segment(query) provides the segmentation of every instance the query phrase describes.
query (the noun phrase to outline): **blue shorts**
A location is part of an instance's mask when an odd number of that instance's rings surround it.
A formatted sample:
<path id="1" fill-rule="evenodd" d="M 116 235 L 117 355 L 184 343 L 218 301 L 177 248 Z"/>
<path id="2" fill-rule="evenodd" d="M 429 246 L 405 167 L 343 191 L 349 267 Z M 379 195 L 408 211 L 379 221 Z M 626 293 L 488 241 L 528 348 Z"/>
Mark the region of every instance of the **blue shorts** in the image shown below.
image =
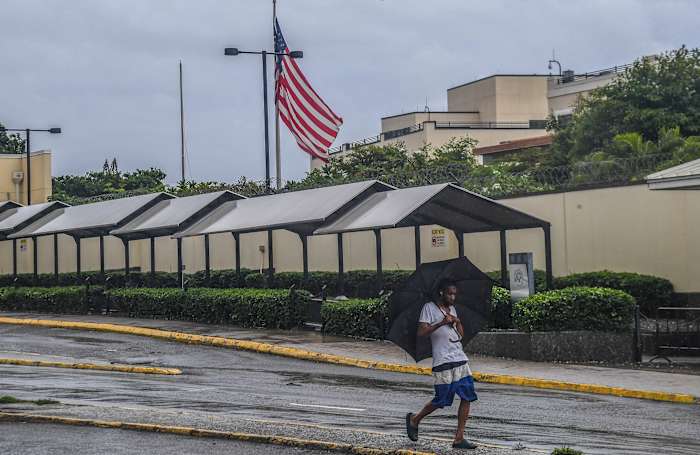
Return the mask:
<path id="1" fill-rule="evenodd" d="M 456 365 L 452 368 L 442 369 L 439 366 L 433 369 L 435 396 L 431 402 L 432 405 L 441 408 L 452 405 L 455 395 L 459 396 L 461 400 L 470 402 L 478 400 L 475 390 L 473 378 L 468 366 L 465 362 Z"/>

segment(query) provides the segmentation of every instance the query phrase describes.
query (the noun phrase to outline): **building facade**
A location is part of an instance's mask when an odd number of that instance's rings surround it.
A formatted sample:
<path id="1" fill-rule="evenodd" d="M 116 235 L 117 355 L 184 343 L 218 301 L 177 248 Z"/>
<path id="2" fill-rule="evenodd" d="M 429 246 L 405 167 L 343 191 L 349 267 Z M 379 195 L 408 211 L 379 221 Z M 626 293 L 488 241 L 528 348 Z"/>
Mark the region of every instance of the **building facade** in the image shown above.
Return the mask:
<path id="1" fill-rule="evenodd" d="M 562 119 L 571 115 L 578 99 L 594 89 L 608 84 L 628 66 L 621 66 L 582 74 L 566 71 L 560 76 L 545 75 L 497 74 L 447 89 L 447 111 L 412 112 L 381 118 L 381 131 L 378 135 L 338 146 L 330 151 L 332 158 L 344 156 L 356 148 L 368 145 L 382 146 L 402 142 L 409 151 L 420 149 L 429 144 L 437 148 L 453 138 L 469 137 L 477 141 L 478 147 L 490 147 L 547 135 L 546 122 L 550 115 Z M 311 159 L 311 169 L 324 165 L 320 160 Z"/>
<path id="2" fill-rule="evenodd" d="M 26 154 L 0 154 L 0 202 L 10 200 L 26 206 L 27 200 L 27 169 Z M 31 203 L 47 202 L 52 193 L 51 150 L 42 150 L 30 153 L 31 183 Z"/>

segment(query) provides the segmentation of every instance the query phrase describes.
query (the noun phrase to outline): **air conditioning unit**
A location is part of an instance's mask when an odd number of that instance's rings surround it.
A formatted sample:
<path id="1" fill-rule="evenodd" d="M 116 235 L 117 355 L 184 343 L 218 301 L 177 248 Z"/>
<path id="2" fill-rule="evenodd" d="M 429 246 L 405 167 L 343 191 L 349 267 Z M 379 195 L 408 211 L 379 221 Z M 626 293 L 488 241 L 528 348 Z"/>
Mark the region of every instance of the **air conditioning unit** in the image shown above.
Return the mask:
<path id="1" fill-rule="evenodd" d="M 562 83 L 566 83 L 573 82 L 575 77 L 575 74 L 573 70 L 564 70 L 562 74 Z"/>
<path id="2" fill-rule="evenodd" d="M 24 178 L 24 172 L 22 171 L 13 171 L 12 174 L 12 179 L 13 183 L 17 183 L 15 184 L 22 182 Z"/>

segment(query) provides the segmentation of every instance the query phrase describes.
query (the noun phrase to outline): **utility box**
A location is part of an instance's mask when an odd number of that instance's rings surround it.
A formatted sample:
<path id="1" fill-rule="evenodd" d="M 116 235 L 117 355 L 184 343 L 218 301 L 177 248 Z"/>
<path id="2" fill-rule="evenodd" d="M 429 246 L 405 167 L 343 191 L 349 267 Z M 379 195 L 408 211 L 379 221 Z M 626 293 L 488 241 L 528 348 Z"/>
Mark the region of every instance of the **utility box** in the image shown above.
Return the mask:
<path id="1" fill-rule="evenodd" d="M 511 300 L 516 301 L 525 298 L 535 293 L 535 286 L 533 262 L 533 253 L 529 252 L 523 253 L 513 253 L 509 254 L 509 263 L 508 267 L 511 296 Z"/>

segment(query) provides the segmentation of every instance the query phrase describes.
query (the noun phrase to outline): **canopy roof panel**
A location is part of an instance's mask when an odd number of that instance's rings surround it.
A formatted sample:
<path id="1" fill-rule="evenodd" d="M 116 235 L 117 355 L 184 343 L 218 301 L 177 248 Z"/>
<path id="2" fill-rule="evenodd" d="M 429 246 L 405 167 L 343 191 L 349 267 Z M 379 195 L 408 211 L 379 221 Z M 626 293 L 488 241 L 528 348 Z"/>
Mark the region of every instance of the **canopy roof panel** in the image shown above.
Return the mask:
<path id="1" fill-rule="evenodd" d="M 90 237 L 102 235 L 108 235 L 110 231 L 128 222 L 160 201 L 175 197 L 165 193 L 149 194 L 62 208 L 55 210 L 40 218 L 21 230 L 8 236 L 8 238 L 20 238 L 64 233 L 78 237 Z"/>
<path id="2" fill-rule="evenodd" d="M 56 201 L 26 206 L 21 206 L 2 211 L 0 213 L 0 239 L 4 239 L 8 235 L 17 230 L 19 230 L 52 211 L 68 206 L 67 204 Z"/>
<path id="3" fill-rule="evenodd" d="M 370 196 L 335 220 L 315 230 L 313 234 L 325 234 L 422 225 L 435 224 L 466 233 L 541 227 L 549 224 L 545 221 L 506 206 L 495 201 L 452 184 L 435 185 L 402 189 L 375 194 Z"/>
<path id="4" fill-rule="evenodd" d="M 700 159 L 696 159 L 646 176 L 649 188 L 653 190 L 662 189 L 700 189 Z"/>
<path id="5" fill-rule="evenodd" d="M 226 232 L 251 232 L 269 229 L 286 229 L 297 232 L 311 234 L 314 229 L 333 215 L 346 209 L 369 195 L 393 189 L 393 187 L 377 181 L 366 181 L 354 183 L 257 197 L 226 202 L 189 228 L 177 233 L 174 237 L 183 237 Z"/>
<path id="6" fill-rule="evenodd" d="M 13 201 L 4 201 L 0 202 L 0 212 L 1 212 L 14 208 L 22 207 L 22 205 L 17 203 Z"/>
<path id="7" fill-rule="evenodd" d="M 110 235 L 131 239 L 170 235 L 186 227 L 200 219 L 225 202 L 242 199 L 246 197 L 229 191 L 215 192 L 164 200 L 159 202 L 121 227 L 111 231 Z"/>

